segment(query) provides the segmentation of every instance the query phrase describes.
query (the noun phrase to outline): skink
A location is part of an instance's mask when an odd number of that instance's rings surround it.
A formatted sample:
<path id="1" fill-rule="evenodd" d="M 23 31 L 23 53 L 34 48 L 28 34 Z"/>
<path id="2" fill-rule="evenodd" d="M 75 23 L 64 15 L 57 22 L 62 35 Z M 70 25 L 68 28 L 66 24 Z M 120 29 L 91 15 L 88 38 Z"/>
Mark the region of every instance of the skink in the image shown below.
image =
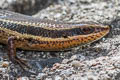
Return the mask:
<path id="1" fill-rule="evenodd" d="M 0 10 L 0 43 L 2 43 L 8 45 L 8 54 L 9 58 L 12 62 L 20 64 L 20 66 L 23 66 L 24 62 L 17 57 L 16 54 L 16 48 L 19 48 L 24 50 L 28 50 L 47 51 L 58 51 L 65 50 L 69 48 L 72 48 L 77 46 L 81 46 L 86 44 L 91 43 L 102 38 L 103 37 L 107 34 L 108 34 L 110 30 L 109 26 L 101 24 L 89 23 L 86 22 L 74 23 L 56 22 L 51 20 L 43 20 L 29 16 L 13 12 L 4 10 Z"/>

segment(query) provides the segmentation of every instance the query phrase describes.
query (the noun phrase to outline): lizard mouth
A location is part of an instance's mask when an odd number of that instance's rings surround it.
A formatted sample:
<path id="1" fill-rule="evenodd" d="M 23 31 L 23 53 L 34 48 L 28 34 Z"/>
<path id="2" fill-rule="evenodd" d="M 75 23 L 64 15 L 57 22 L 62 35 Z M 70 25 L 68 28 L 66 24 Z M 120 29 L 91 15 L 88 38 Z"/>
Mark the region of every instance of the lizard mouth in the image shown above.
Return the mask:
<path id="1" fill-rule="evenodd" d="M 96 41 L 102 38 L 108 34 L 110 30 L 110 27 L 108 26 L 105 26 L 101 27 L 95 28 L 95 32 L 91 34 L 89 34 L 86 38 L 88 41 L 89 43 L 89 41 L 92 42 Z"/>

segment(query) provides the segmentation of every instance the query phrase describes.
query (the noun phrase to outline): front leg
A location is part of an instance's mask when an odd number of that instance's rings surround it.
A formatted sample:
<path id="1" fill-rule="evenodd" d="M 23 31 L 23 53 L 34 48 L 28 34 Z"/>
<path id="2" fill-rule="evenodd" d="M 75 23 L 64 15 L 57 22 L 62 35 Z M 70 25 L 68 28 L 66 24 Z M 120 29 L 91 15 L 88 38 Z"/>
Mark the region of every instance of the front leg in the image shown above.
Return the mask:
<path id="1" fill-rule="evenodd" d="M 16 47 L 15 43 L 16 43 L 18 39 L 16 37 L 12 36 L 8 38 L 8 54 L 9 60 L 13 62 L 15 64 L 21 65 L 19 66 L 22 67 L 22 69 L 26 70 L 24 68 L 27 67 L 25 68 L 30 68 L 25 62 L 24 60 L 18 58 L 16 54 Z"/>

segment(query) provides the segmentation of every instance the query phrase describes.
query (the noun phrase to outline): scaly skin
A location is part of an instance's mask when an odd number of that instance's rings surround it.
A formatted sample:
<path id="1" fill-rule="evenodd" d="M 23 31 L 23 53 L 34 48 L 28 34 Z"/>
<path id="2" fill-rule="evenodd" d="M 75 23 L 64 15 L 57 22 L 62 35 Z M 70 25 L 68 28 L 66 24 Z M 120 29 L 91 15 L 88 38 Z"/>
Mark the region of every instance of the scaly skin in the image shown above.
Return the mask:
<path id="1" fill-rule="evenodd" d="M 46 51 L 58 51 L 65 50 L 69 48 L 72 48 L 77 46 L 81 46 L 86 44 L 91 43 L 102 38 L 103 37 L 107 34 L 108 34 L 110 29 L 109 26 L 104 25 L 100 24 L 89 23 L 89 25 L 86 21 L 86 23 L 71 23 L 57 22 L 49 20 L 41 20 L 37 18 L 33 18 L 33 17 L 20 14 L 8 11 L 2 10 L 0 10 L 0 43 L 7 44 L 9 47 L 9 58 L 12 59 L 11 56 L 13 57 L 16 56 L 16 48 L 20 48 L 25 50 L 29 50 Z M 17 59 L 17 63 L 21 61 Z M 16 58 L 15 59 L 13 60 L 16 60 Z"/>

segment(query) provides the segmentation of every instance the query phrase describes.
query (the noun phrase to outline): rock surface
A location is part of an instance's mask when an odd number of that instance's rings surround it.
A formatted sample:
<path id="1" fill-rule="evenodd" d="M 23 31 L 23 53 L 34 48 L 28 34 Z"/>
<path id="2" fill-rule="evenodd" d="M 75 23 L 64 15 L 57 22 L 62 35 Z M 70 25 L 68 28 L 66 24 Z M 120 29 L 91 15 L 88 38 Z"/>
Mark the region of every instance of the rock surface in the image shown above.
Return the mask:
<path id="1" fill-rule="evenodd" d="M 22 80 L 23 78 L 27 80 L 34 80 L 38 79 L 45 80 L 120 80 L 120 29 L 120 22 L 119 24 L 120 19 L 118 17 L 120 16 L 120 1 L 118 0 L 67 0 L 54 0 L 57 1 L 53 4 L 50 4 L 50 5 L 43 9 L 39 9 L 39 12 L 32 16 L 34 17 L 38 17 L 41 19 L 49 19 L 59 21 L 73 22 L 88 21 L 92 21 L 111 25 L 111 30 L 108 36 L 82 49 L 82 51 L 80 47 L 75 48 L 70 51 L 64 52 L 46 52 L 26 51 L 17 51 L 18 55 L 19 56 L 28 60 L 30 65 L 32 65 L 33 69 L 33 70 L 26 71 L 22 71 L 20 67 L 16 65 L 15 67 L 13 64 L 9 63 L 9 66 L 7 67 L 0 66 L 0 79 L 4 79 L 7 80 L 7 78 L 14 79 Z M 0 46 L 0 64 L 2 65 L 3 61 L 4 61 L 8 64 L 6 56 L 7 48 L 3 46 Z M 12 3 L 18 0 L 7 0 L 9 1 L 14 1 L 10 3 Z M 33 9 L 28 9 L 27 13 L 28 12 L 32 10 Z M 116 21 L 113 19 L 117 18 Z M 24 6 L 22 7 L 26 6 L 28 5 L 22 5 Z M 50 0 L 53 1 L 49 3 L 51 3 L 54 1 Z M 5 1 L 7 1 L 6 0 L 2 0 Z M 41 4 L 43 3 L 38 3 Z M 34 5 L 37 6 L 39 5 Z"/>

